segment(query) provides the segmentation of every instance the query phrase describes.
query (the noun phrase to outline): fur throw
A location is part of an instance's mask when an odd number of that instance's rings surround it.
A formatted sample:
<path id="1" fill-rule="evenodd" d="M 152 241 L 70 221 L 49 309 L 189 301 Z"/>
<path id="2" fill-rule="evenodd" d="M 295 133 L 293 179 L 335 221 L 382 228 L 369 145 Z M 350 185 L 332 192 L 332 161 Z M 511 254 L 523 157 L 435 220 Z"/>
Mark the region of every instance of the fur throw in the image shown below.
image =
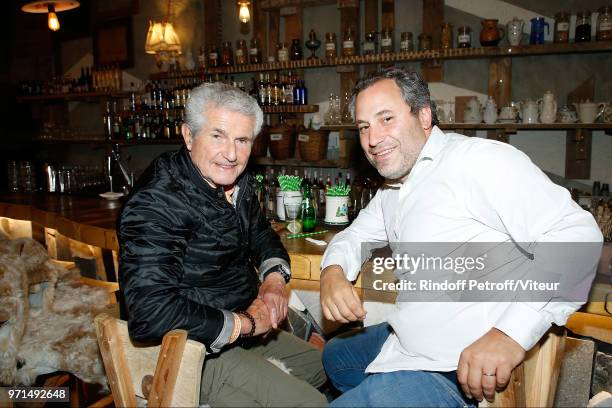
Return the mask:
<path id="1" fill-rule="evenodd" d="M 97 343 L 93 319 L 109 302 L 108 293 L 102 289 L 91 287 L 80 282 L 78 270 L 68 270 L 52 262 L 43 246 L 31 239 L 26 238 L 11 240 L 0 238 L 0 385 L 32 385 L 38 375 L 59 371 L 70 372 L 86 382 L 107 385 Z"/>

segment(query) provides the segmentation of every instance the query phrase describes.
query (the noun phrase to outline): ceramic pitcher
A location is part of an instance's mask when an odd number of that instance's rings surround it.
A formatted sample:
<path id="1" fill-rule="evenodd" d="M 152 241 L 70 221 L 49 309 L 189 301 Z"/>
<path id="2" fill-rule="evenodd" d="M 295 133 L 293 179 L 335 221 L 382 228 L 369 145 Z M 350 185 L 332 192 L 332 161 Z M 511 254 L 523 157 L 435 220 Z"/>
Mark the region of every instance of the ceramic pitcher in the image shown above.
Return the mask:
<path id="1" fill-rule="evenodd" d="M 492 96 L 489 96 L 489 97 L 485 105 L 484 112 L 484 122 L 488 124 L 492 124 L 496 122 L 498 117 L 497 106 L 495 101 Z"/>
<path id="2" fill-rule="evenodd" d="M 521 41 L 523 31 L 524 21 L 515 17 L 507 23 L 507 33 L 508 41 L 511 46 L 518 46 Z"/>
<path id="3" fill-rule="evenodd" d="M 498 27 L 498 19 L 485 19 L 481 21 L 482 27 L 480 35 L 480 42 L 482 46 L 497 46 L 503 37 L 504 37 L 505 31 L 503 28 Z"/>
<path id="4" fill-rule="evenodd" d="M 522 114 L 522 122 L 526 124 L 533 124 L 538 123 L 539 106 L 537 101 L 526 101 L 523 103 Z"/>
<path id="5" fill-rule="evenodd" d="M 464 123 L 479 123 L 482 121 L 481 106 L 479 102 L 477 97 L 474 97 L 468 101 L 465 108 L 464 115 Z"/>
<path id="6" fill-rule="evenodd" d="M 553 92 L 548 91 L 542 96 L 544 97 L 537 102 L 540 106 L 540 122 L 547 124 L 554 123 L 556 118 L 557 110 L 557 104 Z"/>

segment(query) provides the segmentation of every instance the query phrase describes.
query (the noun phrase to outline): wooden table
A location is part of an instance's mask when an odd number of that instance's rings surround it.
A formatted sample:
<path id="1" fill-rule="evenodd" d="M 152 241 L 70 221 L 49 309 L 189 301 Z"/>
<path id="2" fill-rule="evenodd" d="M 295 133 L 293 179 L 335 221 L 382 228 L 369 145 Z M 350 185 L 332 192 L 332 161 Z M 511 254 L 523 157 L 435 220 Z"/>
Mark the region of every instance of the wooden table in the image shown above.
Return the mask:
<path id="1" fill-rule="evenodd" d="M 105 250 L 117 252 L 119 248 L 116 231 L 116 221 L 121 211 L 122 201 L 108 201 L 102 198 L 49 194 L 6 194 L 0 197 L 0 217 L 32 222 L 32 237 L 43 243 L 47 243 L 45 229 L 55 230 L 64 237 Z M 311 280 L 318 280 L 320 276 L 320 264 L 323 253 L 326 247 L 313 244 L 302 238 L 296 239 L 287 239 L 287 231 L 283 229 L 278 232 L 291 257 L 293 276 L 298 279 Z M 314 237 L 329 242 L 332 238 L 341 228 L 335 227 L 318 227 L 330 230 L 326 233 Z"/>

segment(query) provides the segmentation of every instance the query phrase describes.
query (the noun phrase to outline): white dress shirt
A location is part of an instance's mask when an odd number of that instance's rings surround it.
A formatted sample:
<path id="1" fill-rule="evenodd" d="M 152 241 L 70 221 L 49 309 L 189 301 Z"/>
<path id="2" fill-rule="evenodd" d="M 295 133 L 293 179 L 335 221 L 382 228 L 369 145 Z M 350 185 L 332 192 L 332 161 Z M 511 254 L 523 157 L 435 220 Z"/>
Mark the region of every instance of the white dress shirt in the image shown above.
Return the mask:
<path id="1" fill-rule="evenodd" d="M 401 184 L 384 186 L 349 227 L 336 235 L 329 245 L 322 260 L 322 268 L 336 264 L 342 267 L 347 278 L 352 281 L 356 279 L 363 264 L 372 254 L 361 252 L 361 243 L 436 242 L 505 242 L 509 240 L 519 243 L 546 242 L 602 242 L 602 236 L 591 214 L 581 209 L 571 198 L 567 190 L 555 184 L 521 152 L 508 144 L 450 133 L 445 134 L 435 126 L 407 179 Z M 385 372 L 403 370 L 456 371 L 461 351 L 496 326 L 528 351 L 554 323 L 562 326 L 581 303 L 571 302 L 400 302 L 387 319 L 393 330 L 376 359 L 369 366 L 366 372 Z M 584 265 L 586 275 L 592 279 L 598 259 L 593 259 L 593 263 Z"/>

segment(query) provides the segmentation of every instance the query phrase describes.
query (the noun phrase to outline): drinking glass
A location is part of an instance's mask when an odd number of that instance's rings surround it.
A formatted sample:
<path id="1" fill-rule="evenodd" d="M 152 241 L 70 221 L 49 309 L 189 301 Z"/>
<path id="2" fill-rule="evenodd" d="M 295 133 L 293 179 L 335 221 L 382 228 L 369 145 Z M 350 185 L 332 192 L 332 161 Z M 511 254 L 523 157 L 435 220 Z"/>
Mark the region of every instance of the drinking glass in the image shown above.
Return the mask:
<path id="1" fill-rule="evenodd" d="M 299 233 L 302 229 L 302 225 L 299 219 L 301 215 L 301 199 L 296 200 L 295 197 L 285 197 L 283 198 L 285 213 L 285 218 L 287 222 L 287 230 L 292 233 Z"/>

